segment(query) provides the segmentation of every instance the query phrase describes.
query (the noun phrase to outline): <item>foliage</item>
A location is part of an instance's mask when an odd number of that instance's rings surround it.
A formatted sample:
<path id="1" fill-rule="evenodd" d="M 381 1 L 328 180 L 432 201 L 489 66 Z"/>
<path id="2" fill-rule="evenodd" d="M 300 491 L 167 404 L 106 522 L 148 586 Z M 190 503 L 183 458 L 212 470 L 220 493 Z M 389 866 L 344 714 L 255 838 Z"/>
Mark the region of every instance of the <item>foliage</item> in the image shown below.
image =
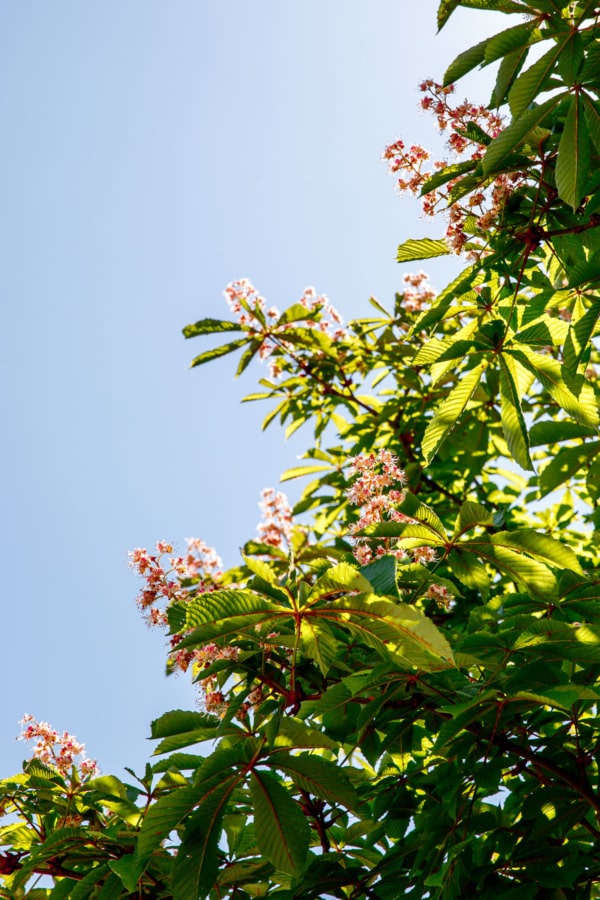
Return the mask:
<path id="1" fill-rule="evenodd" d="M 397 141 L 385 154 L 403 189 L 422 194 L 428 213 L 447 217 L 443 237 L 403 242 L 398 252 L 402 262 L 460 251 L 468 267 L 437 296 L 422 275 L 408 275 L 390 310 L 373 299 L 374 314 L 343 325 L 337 311 L 312 290 L 282 313 L 268 306 L 246 280 L 227 289 L 234 320 L 204 319 L 184 329 L 185 337 L 237 335 L 195 357 L 194 365 L 240 350 L 239 374 L 258 356 L 268 360 L 269 374 L 247 399 L 270 402 L 265 427 L 277 419 L 289 434 L 308 424 L 315 435 L 302 463 L 282 478 L 311 477 L 292 515 L 282 494 L 265 494 L 266 520 L 258 539 L 248 541 L 239 568 L 224 572 L 216 555 L 198 541 L 180 558 L 164 543 L 152 554 L 135 550 L 131 561 L 147 582 L 139 600 L 149 622 L 169 625 L 169 668 L 188 668 L 201 691 L 203 711 L 170 711 L 152 724 L 156 760 L 134 785 L 72 765 L 68 772 L 38 754 L 0 788 L 8 823 L 0 830 L 0 896 L 7 898 L 287 898 L 600 898 L 600 794 L 599 773 L 600 577 L 596 566 L 600 460 L 597 377 L 600 262 L 600 9 L 590 0 L 442 0 L 437 19 L 441 28 L 458 6 L 506 13 L 508 28 L 458 55 L 441 85 L 425 82 L 423 105 L 441 119 L 455 157 L 426 172 L 427 151 Z M 490 109 L 452 102 L 449 84 L 476 67 L 499 63 Z M 48 885 L 33 885 L 36 874 L 49 876 Z"/>

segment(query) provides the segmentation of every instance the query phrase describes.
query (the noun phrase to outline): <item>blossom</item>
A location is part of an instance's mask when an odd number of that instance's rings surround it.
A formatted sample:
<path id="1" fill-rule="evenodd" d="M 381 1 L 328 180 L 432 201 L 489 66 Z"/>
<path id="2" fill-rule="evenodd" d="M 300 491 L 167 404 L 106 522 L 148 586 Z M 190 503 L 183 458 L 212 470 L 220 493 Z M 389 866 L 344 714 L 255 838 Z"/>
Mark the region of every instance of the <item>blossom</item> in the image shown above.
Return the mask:
<path id="1" fill-rule="evenodd" d="M 430 584 L 424 598 L 434 600 L 436 604 L 445 610 L 450 611 L 454 605 L 454 596 L 446 586 L 433 583 Z"/>
<path id="2" fill-rule="evenodd" d="M 376 525 L 386 519 L 408 521 L 395 507 L 405 499 L 405 492 L 392 486 L 404 485 L 407 479 L 404 471 L 399 468 L 397 458 L 390 450 L 382 449 L 376 453 L 358 455 L 351 460 L 349 468 L 351 474 L 358 475 L 357 479 L 348 491 L 348 499 L 351 504 L 360 507 L 360 515 L 358 521 L 351 524 L 349 530 L 351 535 L 358 535 L 371 525 Z M 366 538 L 358 536 L 355 540 L 353 551 L 354 556 L 361 565 L 367 565 L 373 558 L 373 549 Z M 401 558 L 405 555 L 403 550 L 394 546 L 390 541 L 383 541 L 374 553 L 379 556 L 391 553 Z"/>
<path id="3" fill-rule="evenodd" d="M 292 510 L 285 494 L 281 492 L 277 492 L 272 488 L 265 488 L 262 492 L 262 499 L 259 506 L 263 513 L 263 521 L 257 525 L 258 538 L 261 542 L 280 549 L 291 541 Z"/>
<path id="4" fill-rule="evenodd" d="M 517 172 L 500 174 L 493 179 L 489 188 L 477 188 L 461 202 L 453 199 L 452 191 L 461 179 L 455 178 L 421 196 L 425 183 L 437 171 L 445 169 L 452 163 L 447 159 L 436 161 L 431 169 L 429 152 L 419 145 L 406 146 L 399 138 L 384 149 L 381 157 L 387 162 L 388 172 L 396 177 L 396 187 L 399 192 L 408 192 L 420 197 L 424 214 L 433 217 L 441 208 L 447 216 L 446 241 L 453 252 L 460 254 L 469 243 L 468 257 L 478 258 L 483 251 L 490 226 L 498 221 L 508 198 L 525 177 L 523 173 Z M 446 135 L 446 145 L 450 154 L 459 160 L 479 161 L 483 156 L 488 140 L 498 136 L 503 126 L 502 118 L 482 105 L 474 104 L 466 100 L 457 104 L 452 98 L 454 85 L 443 86 L 429 78 L 421 83 L 420 90 L 423 94 L 420 103 L 421 108 L 435 115 L 439 130 Z M 408 308 L 417 302 L 414 297 L 404 298 Z M 467 218 L 470 222 L 467 233 Z"/>
<path id="5" fill-rule="evenodd" d="M 165 541 L 157 541 L 155 554 L 151 554 L 144 548 L 138 548 L 129 552 L 130 564 L 145 581 L 145 585 L 136 599 L 148 626 L 165 626 L 167 622 L 166 609 L 175 601 L 187 602 L 194 595 L 215 589 L 222 577 L 222 562 L 215 550 L 197 538 L 188 538 L 187 543 L 187 553 L 183 556 L 175 556 L 172 543 Z"/>
<path id="6" fill-rule="evenodd" d="M 38 740 L 32 752 L 32 759 L 38 759 L 45 764 L 54 767 L 64 774 L 71 772 L 74 767 L 78 769 L 81 776 L 87 779 L 98 773 L 98 767 L 96 761 L 87 759 L 85 755 L 85 745 L 66 731 L 61 734 L 45 722 L 37 722 L 33 716 L 25 714 L 21 722 L 22 727 L 21 732 L 17 739 L 27 741 Z"/>

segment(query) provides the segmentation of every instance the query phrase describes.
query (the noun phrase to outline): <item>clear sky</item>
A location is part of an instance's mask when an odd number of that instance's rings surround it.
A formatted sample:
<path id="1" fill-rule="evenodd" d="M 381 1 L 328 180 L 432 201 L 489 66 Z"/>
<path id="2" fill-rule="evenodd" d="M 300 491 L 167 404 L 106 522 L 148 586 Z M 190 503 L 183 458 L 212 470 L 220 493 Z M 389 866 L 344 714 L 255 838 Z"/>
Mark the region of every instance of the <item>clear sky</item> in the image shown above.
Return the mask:
<path id="1" fill-rule="evenodd" d="M 18 770 L 27 750 L 14 740 L 24 712 L 78 735 L 107 774 L 127 764 L 140 771 L 153 746 L 146 741 L 151 720 L 170 708 L 194 708 L 194 692 L 184 677 L 164 678 L 164 637 L 146 630 L 133 601 L 139 585 L 127 566 L 127 549 L 196 535 L 215 547 L 229 566 L 237 561 L 238 548 L 256 533 L 259 494 L 311 443 L 301 430 L 287 445 L 275 426 L 261 434 L 265 406 L 238 404 L 261 374 L 258 365 L 235 383 L 232 357 L 190 372 L 188 363 L 205 345 L 181 337 L 182 326 L 205 316 L 228 317 L 221 291 L 230 280 L 245 276 L 280 310 L 297 299 L 308 284 L 325 293 L 346 318 L 363 314 L 371 293 L 387 303 L 401 284 L 402 271 L 393 259 L 398 242 L 428 233 L 416 203 L 398 198 L 379 158 L 385 144 L 398 137 L 435 147 L 434 123 L 418 112 L 418 81 L 438 77 L 457 53 L 498 29 L 497 15 L 463 12 L 436 38 L 436 0 L 304 0 L 300 2 L 223 0 L 105 0 L 98 2 L 20 0 L 0 5 L 1 314 L 4 436 L 1 446 L 4 552 L 0 752 L 2 778 Z M 478 75 L 457 92 L 486 100 L 491 77 Z M 439 288 L 456 268 L 455 260 L 427 266 Z"/>

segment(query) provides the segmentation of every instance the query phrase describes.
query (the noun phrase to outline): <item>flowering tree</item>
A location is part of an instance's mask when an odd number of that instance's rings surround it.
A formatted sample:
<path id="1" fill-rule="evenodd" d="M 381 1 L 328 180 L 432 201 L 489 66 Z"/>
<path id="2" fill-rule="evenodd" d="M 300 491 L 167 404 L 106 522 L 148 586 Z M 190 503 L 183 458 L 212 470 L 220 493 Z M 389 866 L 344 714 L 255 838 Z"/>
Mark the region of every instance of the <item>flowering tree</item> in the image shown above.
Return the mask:
<path id="1" fill-rule="evenodd" d="M 39 740 L 22 773 L 1 782 L 1 896 L 7 898 L 294 898 L 600 898 L 600 689 L 600 579 L 597 562 L 600 455 L 597 376 L 600 263 L 600 6 L 592 0 L 442 0 L 437 18 L 440 28 L 458 6 L 499 11 L 510 15 L 508 28 L 460 54 L 440 83 L 424 82 L 422 102 L 445 132 L 450 158 L 431 163 L 426 149 L 396 141 L 383 153 L 400 189 L 423 197 L 424 212 L 445 222 L 440 238 L 405 241 L 397 250 L 400 263 L 460 253 L 467 268 L 438 295 L 422 273 L 407 274 L 390 310 L 373 299 L 374 315 L 343 324 L 337 311 L 312 288 L 283 312 L 269 306 L 248 281 L 234 282 L 225 291 L 233 318 L 202 320 L 184 330 L 185 336 L 236 334 L 233 340 L 197 355 L 194 366 L 240 350 L 239 374 L 258 356 L 269 365 L 250 399 L 270 402 L 265 425 L 278 419 L 288 434 L 307 423 L 315 436 L 301 463 L 282 478 L 311 478 L 293 512 L 282 493 L 264 492 L 264 520 L 236 569 L 225 570 L 213 549 L 193 539 L 182 557 L 166 542 L 132 552 L 131 563 L 145 581 L 138 601 L 148 623 L 168 629 L 168 668 L 189 671 L 199 691 L 200 710 L 168 712 L 152 724 L 156 759 L 130 784 L 96 772 L 74 739 L 26 716 L 22 738 Z M 454 82 L 472 69 L 496 62 L 500 64 L 489 108 L 455 101 Z"/>

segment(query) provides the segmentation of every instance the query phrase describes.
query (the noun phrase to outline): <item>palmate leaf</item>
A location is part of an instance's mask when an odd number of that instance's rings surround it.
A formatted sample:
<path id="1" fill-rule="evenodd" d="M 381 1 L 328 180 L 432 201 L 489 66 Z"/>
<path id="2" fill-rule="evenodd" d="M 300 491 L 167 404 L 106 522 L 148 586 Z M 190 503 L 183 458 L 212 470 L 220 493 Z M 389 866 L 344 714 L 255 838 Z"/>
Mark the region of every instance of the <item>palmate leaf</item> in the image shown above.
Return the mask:
<path id="1" fill-rule="evenodd" d="M 203 625 L 212 626 L 235 618 L 236 622 L 243 628 L 245 619 L 253 622 L 258 617 L 264 617 L 271 611 L 274 615 L 280 610 L 264 596 L 248 590 L 221 590 L 212 592 L 201 594 L 189 602 L 186 607 L 186 628 L 198 628 Z"/>
<path id="2" fill-rule="evenodd" d="M 341 563 L 328 569 L 315 583 L 308 597 L 309 602 L 337 593 L 350 591 L 367 592 L 372 592 L 373 588 L 369 581 L 354 567 L 346 563 Z"/>
<path id="3" fill-rule="evenodd" d="M 459 546 L 462 551 L 472 553 L 514 582 L 523 590 L 529 592 L 534 596 L 545 601 L 557 594 L 557 585 L 556 578 L 548 567 L 542 563 L 530 558 L 523 553 L 521 549 L 515 549 L 511 540 L 505 540 L 503 535 L 486 535 L 480 538 L 476 538 L 463 542 Z"/>
<path id="4" fill-rule="evenodd" d="M 478 386 L 485 368 L 484 364 L 480 364 L 462 377 L 457 386 L 451 390 L 437 408 L 432 419 L 425 430 L 422 443 L 422 450 L 427 464 L 429 464 L 437 452 L 440 446 L 457 422 Z"/>
<path id="5" fill-rule="evenodd" d="M 529 451 L 528 429 L 521 408 L 521 401 L 517 385 L 517 379 L 511 369 L 512 360 L 499 353 L 501 410 L 501 422 L 504 436 L 513 459 L 524 469 L 532 471 L 534 468 Z"/>
<path id="6" fill-rule="evenodd" d="M 572 207 L 573 211 L 577 210 L 583 197 L 591 160 L 590 145 L 590 139 L 584 114 L 584 106 L 581 98 L 577 94 L 571 99 L 564 129 L 559 144 L 555 173 L 556 183 L 560 198 Z"/>
<path id="7" fill-rule="evenodd" d="M 366 644 L 375 648 L 385 656 L 390 653 L 407 661 L 410 665 L 425 671 L 432 671 L 453 665 L 452 650 L 442 632 L 419 610 L 407 604 L 399 603 L 369 594 L 360 594 L 355 596 L 327 602 L 324 606 L 314 610 L 314 614 L 325 620 L 329 620 L 359 637 Z"/>
<path id="8" fill-rule="evenodd" d="M 286 789 L 274 776 L 266 772 L 253 769 L 250 780 L 250 788 L 256 836 L 261 852 L 279 871 L 292 875 L 299 875 L 305 863 L 309 845 L 310 835 L 308 821 Z"/>
<path id="9" fill-rule="evenodd" d="M 356 792 L 344 770 L 336 763 L 311 754 L 293 755 L 279 752 L 271 755 L 269 762 L 275 767 L 283 772 L 293 780 L 296 786 L 332 804 L 340 804 L 353 811 L 358 805 L 358 798 Z"/>
<path id="10" fill-rule="evenodd" d="M 417 240 L 411 239 L 406 241 L 398 247 L 397 256 L 397 262 L 402 263 L 416 260 L 427 259 L 444 255 L 449 255 L 451 251 L 447 243 L 444 239 L 436 239 L 424 238 Z"/>

